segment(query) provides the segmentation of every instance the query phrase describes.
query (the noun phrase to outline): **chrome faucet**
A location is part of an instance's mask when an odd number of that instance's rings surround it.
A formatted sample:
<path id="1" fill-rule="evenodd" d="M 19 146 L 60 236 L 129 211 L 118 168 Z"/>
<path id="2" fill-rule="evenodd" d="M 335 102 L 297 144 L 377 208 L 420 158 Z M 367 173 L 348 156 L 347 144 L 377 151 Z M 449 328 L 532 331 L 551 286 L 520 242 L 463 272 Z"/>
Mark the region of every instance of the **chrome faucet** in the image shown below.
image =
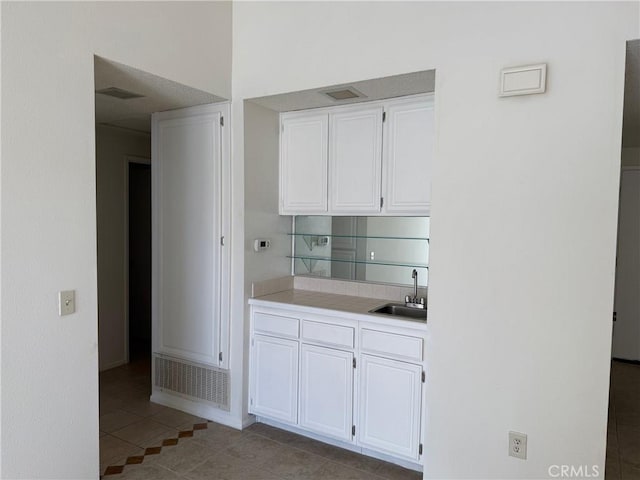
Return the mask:
<path id="1" fill-rule="evenodd" d="M 405 300 L 405 306 L 409 307 L 414 308 L 426 309 L 426 305 L 424 297 L 418 298 L 418 273 L 416 269 L 413 269 L 412 274 L 412 278 L 414 281 L 414 290 L 413 299 L 410 295 L 406 295 Z"/>

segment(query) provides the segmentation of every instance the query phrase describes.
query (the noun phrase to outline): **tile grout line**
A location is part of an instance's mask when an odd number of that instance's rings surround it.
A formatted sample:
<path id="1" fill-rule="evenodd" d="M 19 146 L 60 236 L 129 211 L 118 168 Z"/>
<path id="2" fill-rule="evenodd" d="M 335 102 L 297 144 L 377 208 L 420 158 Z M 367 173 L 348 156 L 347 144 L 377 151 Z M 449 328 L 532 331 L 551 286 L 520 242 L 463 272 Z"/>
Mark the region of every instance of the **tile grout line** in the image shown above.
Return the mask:
<path id="1" fill-rule="evenodd" d="M 124 464 L 120 465 L 111 465 L 106 468 L 104 473 L 100 478 L 122 473 L 127 465 L 133 465 L 142 464 L 146 456 L 156 455 L 161 453 L 163 447 L 176 446 L 181 438 L 192 438 L 195 431 L 207 429 L 209 421 L 205 423 L 196 423 L 191 430 L 186 430 L 178 431 L 178 435 L 177 438 L 169 438 L 165 439 L 161 442 L 161 446 L 153 447 L 146 447 L 144 453 L 141 455 L 136 455 L 127 457 Z"/>

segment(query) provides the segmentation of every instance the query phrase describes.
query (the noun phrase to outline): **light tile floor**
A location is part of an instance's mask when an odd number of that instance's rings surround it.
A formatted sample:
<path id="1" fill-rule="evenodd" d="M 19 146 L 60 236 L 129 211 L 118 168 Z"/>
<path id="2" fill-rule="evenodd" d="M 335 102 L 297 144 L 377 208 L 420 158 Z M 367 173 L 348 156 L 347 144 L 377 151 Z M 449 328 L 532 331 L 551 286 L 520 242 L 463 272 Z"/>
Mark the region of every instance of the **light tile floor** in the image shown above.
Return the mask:
<path id="1" fill-rule="evenodd" d="M 606 480 L 640 480 L 640 366 L 621 362 L 613 361 L 612 364 L 607 449 L 605 475 Z"/>
<path id="2" fill-rule="evenodd" d="M 177 446 L 164 446 L 159 454 L 145 456 L 142 464 L 126 466 L 121 474 L 106 476 L 107 479 L 155 480 L 174 479 L 200 480 L 209 479 L 231 480 L 274 479 L 328 479 L 343 480 L 419 479 L 422 475 L 385 462 L 350 452 L 281 430 L 264 425 L 257 424 L 242 432 L 209 422 L 208 428 L 194 431 L 192 438 L 180 438 Z M 104 372 L 100 376 L 100 461 L 101 475 L 109 465 L 123 465 L 128 457 L 143 455 L 146 448 L 161 446 L 164 439 L 178 437 L 180 431 L 190 430 L 204 419 L 148 402 L 150 370 L 148 362 L 138 362 Z M 606 480 L 640 480 L 640 366 L 614 361 L 612 365 L 606 471 Z"/>
<path id="3" fill-rule="evenodd" d="M 195 424 L 200 424 L 207 421 L 148 401 L 150 390 L 150 367 L 148 362 L 138 362 L 100 373 L 100 468 L 103 475 L 108 466 L 124 465 L 128 457 L 139 462 L 144 454 L 142 463 L 126 465 L 120 474 L 106 475 L 104 479 L 151 480 L 286 480 L 290 479 L 329 480 L 371 480 L 422 479 L 422 474 L 265 425 L 256 424 L 241 432 L 215 423 L 207 423 L 207 428 L 193 431 L 193 437 L 179 438 L 176 446 L 162 446 L 163 440 L 180 437 L 180 432 L 192 431 Z M 144 455 L 146 450 L 161 446 L 161 453 Z"/>

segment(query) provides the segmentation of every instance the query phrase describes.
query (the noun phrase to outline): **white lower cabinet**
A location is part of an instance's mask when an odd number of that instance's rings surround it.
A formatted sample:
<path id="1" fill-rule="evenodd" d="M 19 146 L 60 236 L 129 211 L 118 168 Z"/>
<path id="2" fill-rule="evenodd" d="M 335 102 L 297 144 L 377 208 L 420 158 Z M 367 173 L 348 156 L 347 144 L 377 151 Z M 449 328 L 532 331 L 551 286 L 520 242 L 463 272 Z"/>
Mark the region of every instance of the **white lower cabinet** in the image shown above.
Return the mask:
<path id="1" fill-rule="evenodd" d="M 353 353 L 319 346 L 303 344 L 301 348 L 300 397 L 300 426 L 321 434 L 327 435 L 348 442 L 352 442 L 353 396 Z"/>
<path id="2" fill-rule="evenodd" d="M 422 366 L 414 364 L 363 354 L 361 358 L 360 383 L 360 396 L 358 440 L 362 446 L 411 459 L 419 460 L 420 416 L 422 389 Z"/>
<path id="3" fill-rule="evenodd" d="M 341 317 L 313 315 L 308 319 L 305 312 L 293 313 L 291 309 L 280 311 L 274 308 L 252 307 L 251 334 L 250 413 L 281 424 L 291 425 L 298 432 L 308 432 L 345 445 L 349 445 L 373 455 L 376 451 L 382 458 L 417 467 L 421 461 L 421 444 L 424 370 L 423 331 L 386 325 L 382 326 L 359 320 L 347 320 Z"/>
<path id="4" fill-rule="evenodd" d="M 299 345 L 298 341 L 259 335 L 254 335 L 252 339 L 252 356 L 251 369 L 252 382 L 250 405 L 252 413 L 272 418 L 283 422 L 297 424 L 298 386 L 298 357 Z"/>

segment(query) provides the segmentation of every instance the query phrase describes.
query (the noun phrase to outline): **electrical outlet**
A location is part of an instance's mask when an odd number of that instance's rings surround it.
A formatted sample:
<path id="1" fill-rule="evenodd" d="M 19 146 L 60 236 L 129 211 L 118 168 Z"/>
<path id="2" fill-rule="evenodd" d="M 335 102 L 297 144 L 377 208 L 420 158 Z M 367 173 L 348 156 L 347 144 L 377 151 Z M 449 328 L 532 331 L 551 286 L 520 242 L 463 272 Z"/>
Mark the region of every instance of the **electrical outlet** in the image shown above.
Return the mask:
<path id="1" fill-rule="evenodd" d="M 509 455 L 513 457 L 525 460 L 527 451 L 527 435 L 522 433 L 510 431 L 509 434 Z"/>

